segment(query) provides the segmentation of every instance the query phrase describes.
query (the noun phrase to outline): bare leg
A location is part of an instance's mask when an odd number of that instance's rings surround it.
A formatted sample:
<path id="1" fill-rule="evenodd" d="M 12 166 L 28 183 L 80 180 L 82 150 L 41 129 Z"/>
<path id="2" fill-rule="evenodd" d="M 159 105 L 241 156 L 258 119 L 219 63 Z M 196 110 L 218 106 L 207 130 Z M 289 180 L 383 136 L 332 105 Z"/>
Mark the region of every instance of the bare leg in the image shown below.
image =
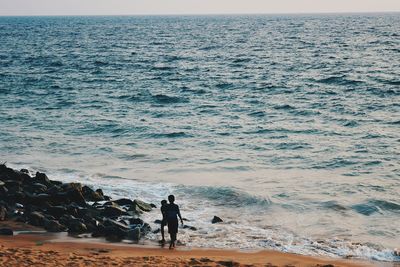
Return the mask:
<path id="1" fill-rule="evenodd" d="M 164 225 L 161 225 L 161 232 L 162 238 L 161 242 L 164 243 L 165 243 L 164 227 Z"/>

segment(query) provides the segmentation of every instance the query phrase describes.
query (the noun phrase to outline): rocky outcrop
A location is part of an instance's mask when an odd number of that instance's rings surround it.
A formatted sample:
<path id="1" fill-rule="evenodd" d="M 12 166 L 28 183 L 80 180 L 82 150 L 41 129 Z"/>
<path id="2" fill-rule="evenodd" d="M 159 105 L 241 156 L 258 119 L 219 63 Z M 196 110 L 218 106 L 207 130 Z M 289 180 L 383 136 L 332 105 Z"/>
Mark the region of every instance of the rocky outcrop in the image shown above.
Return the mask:
<path id="1" fill-rule="evenodd" d="M 133 200 L 125 198 L 114 200 L 104 194 L 101 189 L 95 189 L 79 183 L 64 183 L 49 179 L 45 173 L 37 172 L 34 177 L 30 176 L 28 170 L 17 171 L 0 163 L 0 220 L 10 219 L 40 227 L 50 232 L 60 232 L 67 231 L 71 234 L 91 233 L 93 237 L 104 237 L 110 240 L 116 241 L 124 239 L 130 239 L 136 241 L 151 231 L 150 225 L 138 217 L 141 213 L 150 211 L 156 206 L 137 199 Z M 0 234 L 14 234 L 5 228 Z"/>

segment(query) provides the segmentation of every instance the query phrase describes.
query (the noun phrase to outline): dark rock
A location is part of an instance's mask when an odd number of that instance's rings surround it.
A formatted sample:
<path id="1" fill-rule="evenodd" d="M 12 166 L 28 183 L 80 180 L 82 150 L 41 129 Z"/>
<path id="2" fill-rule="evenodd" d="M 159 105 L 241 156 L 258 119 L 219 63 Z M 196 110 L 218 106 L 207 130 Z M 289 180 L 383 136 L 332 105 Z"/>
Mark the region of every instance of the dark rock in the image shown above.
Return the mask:
<path id="1" fill-rule="evenodd" d="M 125 206 L 123 205 L 129 206 L 133 204 L 134 202 L 132 200 L 124 198 L 121 198 L 123 199 L 119 199 L 114 201 L 112 201 L 120 206 Z"/>
<path id="2" fill-rule="evenodd" d="M 35 212 L 30 213 L 28 217 L 28 220 L 29 224 L 36 226 L 38 226 L 42 227 L 44 224 L 44 220 L 45 218 L 43 214 L 39 212 L 33 211 Z"/>
<path id="3" fill-rule="evenodd" d="M 80 183 L 64 183 L 66 184 L 62 184 L 61 186 L 65 191 L 74 190 L 72 189 L 82 192 L 82 184 Z"/>
<path id="4" fill-rule="evenodd" d="M 25 169 L 21 169 L 20 172 L 25 173 L 29 175 L 29 170 Z"/>
<path id="5" fill-rule="evenodd" d="M 139 206 L 139 209 L 143 211 L 148 212 L 152 210 L 152 208 L 151 204 L 145 202 L 137 199 L 136 200 L 135 198 L 134 203 L 138 208 Z"/>
<path id="6" fill-rule="evenodd" d="M 67 222 L 68 232 L 70 233 L 79 234 L 87 232 L 87 228 L 85 224 L 78 219 L 72 219 Z"/>
<path id="7" fill-rule="evenodd" d="M 129 221 L 130 224 L 135 225 L 143 225 L 144 223 L 144 221 L 142 219 L 138 218 L 130 218 Z"/>
<path id="8" fill-rule="evenodd" d="M 31 178 L 28 174 L 18 171 L 12 169 L 7 167 L 3 164 L 1 164 L 0 167 L 0 180 L 12 180 L 21 182 L 28 182 L 32 179 Z"/>
<path id="9" fill-rule="evenodd" d="M 21 183 L 19 181 L 9 180 L 5 180 L 4 182 L 4 186 L 7 187 L 7 188 L 10 193 L 13 193 L 23 191 L 22 186 L 21 188 Z"/>
<path id="10" fill-rule="evenodd" d="M 4 183 L 0 181 L 3 185 L 0 185 L 0 199 L 5 199 L 8 193 L 8 190 Z"/>
<path id="11" fill-rule="evenodd" d="M 104 217 L 115 217 L 123 215 L 127 215 L 127 212 L 123 209 L 119 207 L 113 206 L 106 206 L 103 211 L 102 214 Z"/>
<path id="12" fill-rule="evenodd" d="M 128 222 L 126 220 L 120 219 L 116 221 L 120 223 L 121 223 L 127 226 L 128 226 Z"/>
<path id="13" fill-rule="evenodd" d="M 53 192 L 50 197 L 49 200 L 53 205 L 63 205 L 68 204 L 72 201 L 68 198 L 68 193 L 66 192 Z"/>
<path id="14" fill-rule="evenodd" d="M 193 231 L 197 231 L 197 228 L 192 226 L 186 225 L 183 226 L 184 229 L 188 229 Z"/>
<path id="15" fill-rule="evenodd" d="M 106 238 L 111 238 L 114 240 L 120 240 L 125 238 L 128 234 L 129 228 L 126 227 L 126 226 L 115 221 L 114 220 L 111 224 L 109 221 L 104 223 L 105 228 L 104 229 L 104 236 L 108 237 Z"/>
<path id="16" fill-rule="evenodd" d="M 59 218 L 59 222 L 64 225 L 68 225 L 68 221 L 69 222 L 76 219 L 74 216 L 67 214 L 65 214 Z"/>
<path id="17" fill-rule="evenodd" d="M 60 181 L 50 180 L 51 184 L 54 186 L 58 186 L 59 187 L 63 185 L 64 184 Z"/>
<path id="18" fill-rule="evenodd" d="M 0 206 L 0 221 L 5 221 L 3 220 L 7 219 L 7 210 L 4 206 Z"/>
<path id="19" fill-rule="evenodd" d="M 72 188 L 67 191 L 67 195 L 70 201 L 73 202 L 74 202 L 82 206 L 86 206 L 86 201 L 82 193 L 82 191 L 76 188 Z"/>
<path id="20" fill-rule="evenodd" d="M 67 208 L 63 206 L 52 206 L 47 209 L 47 213 L 55 217 L 55 218 L 59 218 L 63 216 L 63 215 L 67 213 Z"/>
<path id="21" fill-rule="evenodd" d="M 103 193 L 102 189 L 97 189 L 95 192 L 104 197 L 104 193 Z"/>
<path id="22" fill-rule="evenodd" d="M 45 218 L 45 220 L 55 220 L 57 219 L 53 216 L 46 214 L 44 214 Z"/>
<path id="23" fill-rule="evenodd" d="M 32 188 L 33 192 L 40 193 L 45 193 L 47 190 L 48 189 L 46 185 L 39 183 L 33 183 L 35 184 L 31 185 L 31 190 Z"/>
<path id="24" fill-rule="evenodd" d="M 50 187 L 49 187 L 47 191 L 48 194 L 52 196 L 56 195 L 57 193 L 61 192 L 61 187 L 54 185 Z"/>
<path id="25" fill-rule="evenodd" d="M 157 208 L 157 206 L 155 204 L 151 203 L 150 202 L 150 206 L 153 208 Z"/>
<path id="26" fill-rule="evenodd" d="M 148 223 L 144 223 L 142 227 L 141 226 L 140 230 L 142 234 L 142 235 L 146 235 L 146 234 L 151 232 L 152 229 L 151 228 L 149 224 Z"/>
<path id="27" fill-rule="evenodd" d="M 50 195 L 49 195 L 45 193 L 40 193 L 42 194 L 37 194 L 33 195 L 27 194 L 27 200 L 29 204 L 37 205 L 38 206 L 43 207 L 48 205 L 48 203 L 51 199 Z"/>
<path id="28" fill-rule="evenodd" d="M 135 228 L 131 230 L 129 230 L 127 234 L 127 238 L 130 240 L 136 241 L 140 240 L 141 236 L 141 231 L 139 227 Z"/>
<path id="29" fill-rule="evenodd" d="M 74 205 L 69 205 L 66 207 L 67 211 L 68 214 L 73 216 L 74 217 L 79 217 L 78 212 L 78 208 Z"/>
<path id="30" fill-rule="evenodd" d="M 161 224 L 162 222 L 163 221 L 158 219 L 153 222 L 156 224 Z"/>
<path id="31" fill-rule="evenodd" d="M 158 233 L 162 230 L 160 228 L 159 228 L 155 230 L 151 233 L 156 234 Z"/>
<path id="32" fill-rule="evenodd" d="M 45 219 L 44 223 L 44 227 L 47 231 L 52 232 L 62 232 L 66 230 L 67 229 L 64 225 L 60 224 L 57 220 L 49 220 Z"/>
<path id="33" fill-rule="evenodd" d="M 126 225 L 111 219 L 106 219 L 103 224 L 104 224 L 105 227 L 111 226 L 114 227 L 119 228 L 125 231 L 128 231 L 129 229 L 130 228 Z"/>
<path id="34" fill-rule="evenodd" d="M 216 223 L 223 222 L 223 221 L 220 217 L 216 216 L 214 216 L 211 222 L 214 224 Z"/>
<path id="35" fill-rule="evenodd" d="M 0 235 L 13 235 L 13 230 L 8 228 L 0 228 Z"/>
<path id="36" fill-rule="evenodd" d="M 89 187 L 88 186 L 84 186 L 82 187 L 82 191 L 84 198 L 88 201 L 94 201 L 94 202 L 98 201 L 102 201 L 104 200 L 104 196 L 93 190 Z"/>
<path id="37" fill-rule="evenodd" d="M 50 181 L 45 173 L 43 173 L 37 172 L 34 178 L 34 180 L 38 182 L 39 183 L 43 184 L 47 186 L 51 186 L 52 185 L 51 181 Z"/>
<path id="38" fill-rule="evenodd" d="M 96 219 L 92 218 L 84 218 L 86 227 L 87 227 L 89 233 L 90 232 L 96 232 L 100 224 Z"/>

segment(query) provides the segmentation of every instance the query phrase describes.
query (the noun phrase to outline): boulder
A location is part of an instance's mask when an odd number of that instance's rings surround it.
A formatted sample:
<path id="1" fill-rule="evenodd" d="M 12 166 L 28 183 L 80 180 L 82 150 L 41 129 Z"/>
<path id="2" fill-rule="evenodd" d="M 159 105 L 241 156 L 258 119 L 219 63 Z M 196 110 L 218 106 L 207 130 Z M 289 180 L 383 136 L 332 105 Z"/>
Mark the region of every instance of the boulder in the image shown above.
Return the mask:
<path id="1" fill-rule="evenodd" d="M 84 198 L 88 201 L 94 201 L 92 202 L 102 201 L 104 200 L 104 196 L 101 194 L 93 190 L 89 187 L 88 186 L 84 186 L 82 187 L 82 191 Z"/>
<path id="2" fill-rule="evenodd" d="M 220 217 L 216 216 L 214 216 L 211 222 L 213 223 L 211 224 L 220 223 L 218 222 L 223 222 L 223 221 Z"/>
<path id="3" fill-rule="evenodd" d="M 147 212 L 151 211 L 152 209 L 152 205 L 143 201 L 136 199 L 135 199 L 133 204 L 137 206 L 140 210 Z"/>
<path id="4" fill-rule="evenodd" d="M 52 186 L 52 183 L 51 182 L 45 173 L 37 172 L 34 178 L 34 180 L 38 183 L 48 186 Z"/>
<path id="5" fill-rule="evenodd" d="M 21 173 L 25 173 L 29 175 L 29 170 L 27 169 L 21 169 L 20 171 Z"/>
<path id="6" fill-rule="evenodd" d="M 104 194 L 102 190 L 103 189 L 97 189 L 95 192 L 102 196 L 104 196 Z"/>
<path id="7" fill-rule="evenodd" d="M 129 221 L 130 224 L 133 225 L 143 225 L 144 223 L 144 221 L 142 219 L 138 218 L 130 218 Z"/>
<path id="8" fill-rule="evenodd" d="M 87 227 L 88 231 L 88 232 L 92 232 L 92 233 L 97 231 L 100 224 L 96 219 L 92 218 L 84 218 L 86 227 Z"/>
<path id="9" fill-rule="evenodd" d="M 110 227 L 105 227 L 104 232 L 105 233 L 104 235 L 107 241 L 114 242 L 119 242 L 125 238 L 127 238 L 126 237 L 128 233 L 127 231 L 124 231 L 118 228 Z"/>
<path id="10" fill-rule="evenodd" d="M 127 239 L 131 240 L 136 241 L 140 240 L 141 236 L 141 231 L 139 227 L 137 227 L 133 229 L 128 231 L 127 235 Z"/>
<path id="11" fill-rule="evenodd" d="M 128 226 L 124 224 L 111 219 L 106 219 L 103 224 L 104 224 L 105 227 L 109 227 L 110 226 L 115 227 L 121 229 L 128 232 L 129 228 Z"/>
<path id="12" fill-rule="evenodd" d="M 31 190 L 33 190 L 33 192 L 38 193 L 45 193 L 47 190 L 48 189 L 46 185 L 39 183 L 35 183 L 31 185 Z"/>
<path id="13" fill-rule="evenodd" d="M 36 226 L 42 227 L 44 225 L 44 221 L 45 217 L 42 213 L 35 211 L 31 213 L 30 213 L 28 217 L 28 220 L 29 224 Z"/>
<path id="14" fill-rule="evenodd" d="M 121 198 L 123 199 L 119 199 L 114 201 L 112 201 L 120 206 L 129 206 L 133 204 L 134 202 L 132 200 L 125 198 Z"/>
<path id="15" fill-rule="evenodd" d="M 146 235 L 146 234 L 151 232 L 152 229 L 151 228 L 149 224 L 148 223 L 144 223 L 141 227 L 140 230 L 142 234 L 142 235 Z"/>
<path id="16" fill-rule="evenodd" d="M 102 214 L 102 216 L 107 217 L 117 217 L 123 215 L 127 215 L 127 212 L 123 209 L 121 207 L 115 206 L 106 206 L 103 211 Z"/>
<path id="17" fill-rule="evenodd" d="M 0 206 L 0 221 L 4 221 L 7 217 L 7 210 L 4 206 Z"/>
<path id="18" fill-rule="evenodd" d="M 13 230 L 8 228 L 0 228 L 0 235 L 13 235 Z"/>
<path id="19" fill-rule="evenodd" d="M 74 202 L 82 206 L 86 206 L 86 201 L 82 193 L 82 191 L 77 188 L 70 188 L 67 192 L 67 196 L 69 200 L 69 201 Z"/>
<path id="20" fill-rule="evenodd" d="M 47 213 L 55 217 L 55 218 L 59 218 L 63 216 L 63 215 L 67 213 L 67 208 L 63 206 L 49 206 L 51 207 L 47 208 Z"/>
<path id="21" fill-rule="evenodd" d="M 2 185 L 0 185 L 0 199 L 2 199 L 6 198 L 7 194 L 8 194 L 8 190 L 4 183 L 2 182 L 0 180 L 0 183 L 2 183 Z"/>
<path id="22" fill-rule="evenodd" d="M 5 164 L 1 164 L 0 167 L 0 180 L 12 180 L 22 182 L 27 182 L 31 180 L 31 177 L 27 174 L 23 172 L 17 171 L 7 167 L 6 166 Z"/>
<path id="23" fill-rule="evenodd" d="M 34 195 L 29 194 L 25 195 L 27 196 L 27 202 L 32 205 L 32 204 L 41 207 L 48 206 L 48 202 L 52 200 L 51 199 L 50 195 L 49 195 L 45 193 L 40 193 L 42 194 L 32 194 Z"/>
<path id="24" fill-rule="evenodd" d="M 68 232 L 71 233 L 76 234 L 80 234 L 86 232 L 87 232 L 87 228 L 85 224 L 78 219 L 71 219 L 67 221 Z"/>
<path id="25" fill-rule="evenodd" d="M 52 232 L 62 232 L 66 230 L 66 227 L 58 222 L 57 220 L 49 220 L 45 219 L 44 222 L 44 227 L 47 231 Z"/>

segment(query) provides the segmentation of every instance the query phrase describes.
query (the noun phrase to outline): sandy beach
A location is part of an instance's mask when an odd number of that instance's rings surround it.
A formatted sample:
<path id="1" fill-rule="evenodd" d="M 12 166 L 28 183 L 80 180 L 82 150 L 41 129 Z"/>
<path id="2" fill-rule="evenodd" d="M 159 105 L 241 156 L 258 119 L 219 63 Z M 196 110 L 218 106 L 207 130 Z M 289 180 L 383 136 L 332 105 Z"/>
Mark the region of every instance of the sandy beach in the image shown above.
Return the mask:
<path id="1" fill-rule="evenodd" d="M 242 252 L 230 250 L 199 249 L 180 247 L 173 251 L 163 248 L 152 246 L 131 245 L 95 242 L 87 242 L 81 239 L 65 238 L 67 239 L 54 238 L 54 235 L 44 234 L 24 234 L 10 236 L 0 236 L 0 249 L 1 253 L 0 266 L 126 266 L 288 266 L 304 267 L 309 266 L 321 267 L 326 266 L 345 267 L 368 266 L 394 266 L 391 264 L 385 265 L 381 263 L 379 265 L 372 262 L 305 256 L 266 250 L 255 252 Z M 41 229 L 19 223 L 9 222 L 1 222 L 0 227 L 12 227 L 16 232 L 26 230 L 33 231 Z"/>

